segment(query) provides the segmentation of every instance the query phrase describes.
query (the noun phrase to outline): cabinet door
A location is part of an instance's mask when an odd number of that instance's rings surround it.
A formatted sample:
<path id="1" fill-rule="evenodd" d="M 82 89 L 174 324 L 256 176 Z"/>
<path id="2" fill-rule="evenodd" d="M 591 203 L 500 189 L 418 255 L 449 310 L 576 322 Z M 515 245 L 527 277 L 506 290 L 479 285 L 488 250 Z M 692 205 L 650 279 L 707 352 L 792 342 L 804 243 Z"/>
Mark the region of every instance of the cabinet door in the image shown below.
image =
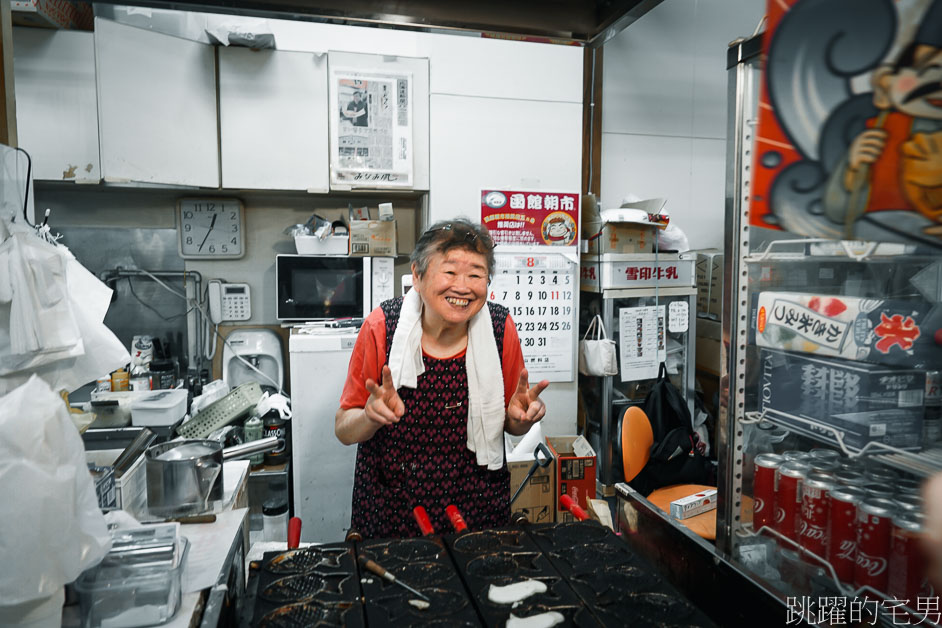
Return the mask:
<path id="1" fill-rule="evenodd" d="M 95 60 L 93 34 L 86 32 L 29 28 L 14 28 L 14 65 L 17 108 L 17 128 L 19 144 L 31 154 L 33 179 L 97 182 L 101 177 L 99 159 L 97 103 L 95 76 Z"/>
<path id="2" fill-rule="evenodd" d="M 222 186 L 228 188 L 255 189 L 285 189 L 323 192 L 328 190 L 327 55 L 273 50 L 256 51 L 231 47 L 219 49 L 219 72 Z"/>
<path id="3" fill-rule="evenodd" d="M 211 46 L 95 18 L 95 34 L 102 174 L 106 181 L 129 181 L 211 187 L 219 186 L 214 52 Z"/>

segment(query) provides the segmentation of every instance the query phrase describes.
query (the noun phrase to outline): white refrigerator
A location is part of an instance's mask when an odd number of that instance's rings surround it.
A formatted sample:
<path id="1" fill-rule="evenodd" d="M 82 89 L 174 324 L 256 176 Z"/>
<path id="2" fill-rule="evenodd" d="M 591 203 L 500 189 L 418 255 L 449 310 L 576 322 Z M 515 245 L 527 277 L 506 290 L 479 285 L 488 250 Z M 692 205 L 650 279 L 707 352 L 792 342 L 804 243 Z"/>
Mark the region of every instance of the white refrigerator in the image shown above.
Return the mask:
<path id="1" fill-rule="evenodd" d="M 302 519 L 301 540 L 307 542 L 341 542 L 350 524 L 354 470 L 357 446 L 344 446 L 334 435 L 334 419 L 357 333 L 357 328 L 302 327 L 292 328 L 289 343 L 292 408 L 292 468 L 294 514 Z"/>

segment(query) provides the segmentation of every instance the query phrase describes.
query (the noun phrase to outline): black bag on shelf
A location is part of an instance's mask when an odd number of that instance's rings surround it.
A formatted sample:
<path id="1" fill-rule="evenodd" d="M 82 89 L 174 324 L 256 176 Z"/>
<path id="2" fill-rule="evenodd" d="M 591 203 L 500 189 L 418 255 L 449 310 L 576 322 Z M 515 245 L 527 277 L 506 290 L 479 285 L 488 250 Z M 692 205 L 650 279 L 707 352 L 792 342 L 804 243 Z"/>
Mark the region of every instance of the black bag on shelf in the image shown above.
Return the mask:
<path id="1" fill-rule="evenodd" d="M 661 362 L 657 380 L 648 394 L 642 407 L 651 424 L 654 439 L 649 461 L 635 479 L 629 483 L 632 488 L 646 496 L 658 488 L 678 484 L 712 484 L 713 468 L 708 459 L 703 456 L 697 446 L 699 438 L 694 431 L 688 406 L 682 395 L 670 381 L 667 375 L 666 363 Z"/>

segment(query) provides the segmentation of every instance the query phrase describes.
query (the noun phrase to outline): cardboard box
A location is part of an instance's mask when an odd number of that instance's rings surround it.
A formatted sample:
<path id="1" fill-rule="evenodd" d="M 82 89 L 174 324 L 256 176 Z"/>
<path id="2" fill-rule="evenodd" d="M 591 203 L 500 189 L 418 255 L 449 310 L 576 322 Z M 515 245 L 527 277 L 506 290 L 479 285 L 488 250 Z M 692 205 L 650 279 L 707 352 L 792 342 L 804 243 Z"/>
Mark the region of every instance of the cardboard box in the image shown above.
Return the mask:
<path id="1" fill-rule="evenodd" d="M 367 220 L 352 220 L 350 224 L 350 256 L 370 256 L 393 257 L 397 256 L 397 242 L 396 221 Z"/>
<path id="2" fill-rule="evenodd" d="M 526 514 L 527 520 L 533 523 L 553 523 L 556 519 L 556 468 L 554 460 L 547 467 L 538 467 L 511 506 L 511 512 L 522 512 Z M 507 462 L 510 473 L 510 493 L 511 497 L 516 492 L 534 463 L 532 460 Z"/>
<path id="3" fill-rule="evenodd" d="M 696 370 L 718 375 L 722 374 L 722 326 L 719 321 L 698 317 L 695 322 L 696 328 L 695 351 Z"/>
<path id="4" fill-rule="evenodd" d="M 723 281 L 725 256 L 717 249 L 708 249 L 697 252 L 696 270 L 697 296 L 697 316 L 704 316 L 720 320 L 722 315 Z"/>
<path id="5" fill-rule="evenodd" d="M 662 198 L 628 204 L 620 208 L 599 210 L 595 204 L 583 204 L 580 247 L 582 253 L 593 255 L 616 253 L 632 254 L 653 253 L 658 227 L 667 225 L 668 219 L 660 214 L 666 201 Z"/>
<path id="6" fill-rule="evenodd" d="M 349 245 L 350 239 L 348 235 L 331 235 L 323 240 L 313 234 L 308 236 L 295 236 L 295 241 L 297 253 L 301 255 L 327 255 L 344 256 L 349 254 Z"/>
<path id="7" fill-rule="evenodd" d="M 12 0 L 11 5 L 11 15 L 13 24 L 20 26 L 35 26 L 57 28 L 93 30 L 94 14 L 91 4 L 87 2 L 68 0 Z"/>
<path id="8" fill-rule="evenodd" d="M 933 338 L 942 325 L 942 308 L 933 308 L 929 303 L 919 300 L 888 300 L 783 292 L 760 292 L 757 299 L 754 319 L 757 346 L 883 364 L 925 368 L 942 364 L 942 347 Z"/>
<path id="9" fill-rule="evenodd" d="M 777 420 L 797 430 L 818 435 L 831 442 L 837 442 L 833 432 L 797 419 L 803 418 L 837 429 L 849 448 L 859 450 L 872 440 L 903 449 L 919 449 L 922 441 L 926 376 L 924 371 L 875 365 L 767 349 L 760 351 L 759 409 L 774 412 Z"/>
<path id="10" fill-rule="evenodd" d="M 717 489 L 709 489 L 672 501 L 670 505 L 670 512 L 671 516 L 677 519 L 686 519 L 702 513 L 707 512 L 716 508 L 717 496 Z"/>
<path id="11" fill-rule="evenodd" d="M 558 497 L 566 493 L 583 509 L 588 509 L 588 500 L 596 498 L 596 453 L 583 436 L 561 436 L 557 437 L 546 437 L 546 443 L 556 459 L 556 522 L 574 521 L 572 514 L 565 510 L 560 509 Z"/>

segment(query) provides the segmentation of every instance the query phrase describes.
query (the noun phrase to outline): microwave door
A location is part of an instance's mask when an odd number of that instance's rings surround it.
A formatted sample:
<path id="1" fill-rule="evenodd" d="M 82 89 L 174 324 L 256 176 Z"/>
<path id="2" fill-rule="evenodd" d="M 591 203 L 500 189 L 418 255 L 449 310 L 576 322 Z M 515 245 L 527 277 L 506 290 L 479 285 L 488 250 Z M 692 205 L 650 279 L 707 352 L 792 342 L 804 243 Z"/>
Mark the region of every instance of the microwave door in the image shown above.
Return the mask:
<path id="1" fill-rule="evenodd" d="M 276 261 L 277 316 L 280 321 L 308 321 L 362 316 L 364 305 L 364 283 L 369 291 L 369 281 L 365 275 L 363 258 L 279 255 Z"/>

